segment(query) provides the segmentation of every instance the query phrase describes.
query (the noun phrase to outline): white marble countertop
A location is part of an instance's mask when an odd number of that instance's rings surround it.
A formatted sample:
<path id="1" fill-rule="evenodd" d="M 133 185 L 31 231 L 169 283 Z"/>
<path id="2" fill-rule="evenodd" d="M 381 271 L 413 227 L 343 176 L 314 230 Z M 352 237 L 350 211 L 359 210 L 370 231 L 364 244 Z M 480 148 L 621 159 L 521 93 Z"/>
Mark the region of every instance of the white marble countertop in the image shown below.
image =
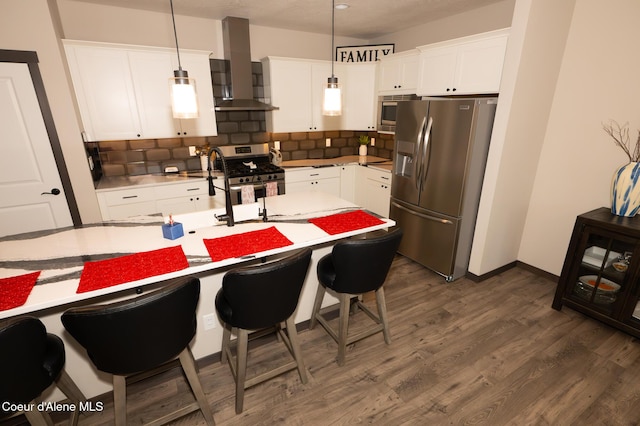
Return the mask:
<path id="1" fill-rule="evenodd" d="M 256 257 L 269 256 L 305 247 L 310 247 L 375 230 L 388 228 L 396 224 L 392 220 L 383 218 L 384 224 L 332 236 L 305 220 L 310 217 L 319 217 L 338 212 L 358 209 L 356 205 L 328 194 L 308 193 L 299 193 L 265 198 L 270 222 L 255 220 L 237 224 L 233 227 L 208 225 L 203 227 L 195 223 L 185 223 L 185 236 L 175 240 L 163 239 L 161 225 L 165 219 L 159 216 L 144 216 L 129 220 L 106 222 L 102 224 L 17 235 L 0 239 L 0 278 L 15 276 L 42 270 L 39 278 L 26 303 L 20 307 L 0 312 L 0 319 L 50 308 L 142 286 L 173 278 L 209 271 L 247 261 L 244 257 L 212 262 L 202 240 L 247 232 L 275 226 L 294 245 L 259 253 L 254 253 Z M 84 262 L 181 245 L 190 266 L 183 270 L 85 293 L 76 293 Z M 194 218 L 200 218 L 209 214 L 214 223 L 213 215 L 222 211 L 198 212 Z M 238 208 L 264 207 L 262 202 Z M 257 219 L 257 212 L 246 214 L 244 218 Z M 190 220 L 189 215 L 182 215 L 184 220 Z"/>

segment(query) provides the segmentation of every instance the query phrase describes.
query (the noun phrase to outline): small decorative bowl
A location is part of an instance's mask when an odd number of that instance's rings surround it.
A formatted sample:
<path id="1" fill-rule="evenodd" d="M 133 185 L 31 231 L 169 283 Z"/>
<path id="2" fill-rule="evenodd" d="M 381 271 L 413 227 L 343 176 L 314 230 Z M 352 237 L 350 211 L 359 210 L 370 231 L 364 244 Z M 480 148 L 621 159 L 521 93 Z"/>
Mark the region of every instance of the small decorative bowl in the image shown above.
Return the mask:
<path id="1" fill-rule="evenodd" d="M 612 265 L 616 271 L 623 272 L 627 271 L 628 265 L 626 262 L 622 261 L 617 261 L 612 264 Z"/>

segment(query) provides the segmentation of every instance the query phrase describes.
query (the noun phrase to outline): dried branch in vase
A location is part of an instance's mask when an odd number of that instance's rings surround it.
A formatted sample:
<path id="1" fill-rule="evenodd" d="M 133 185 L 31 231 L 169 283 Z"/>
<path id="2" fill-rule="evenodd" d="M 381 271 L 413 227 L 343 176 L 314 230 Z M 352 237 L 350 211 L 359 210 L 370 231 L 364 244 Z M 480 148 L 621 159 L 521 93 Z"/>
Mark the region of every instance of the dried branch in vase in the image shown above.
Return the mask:
<path id="1" fill-rule="evenodd" d="M 611 120 L 608 124 L 603 124 L 603 128 L 606 133 L 614 139 L 616 145 L 622 149 L 628 157 L 630 162 L 640 162 L 640 131 L 638 132 L 638 136 L 634 147 L 631 146 L 629 135 L 628 122 L 621 126 L 618 122 Z"/>

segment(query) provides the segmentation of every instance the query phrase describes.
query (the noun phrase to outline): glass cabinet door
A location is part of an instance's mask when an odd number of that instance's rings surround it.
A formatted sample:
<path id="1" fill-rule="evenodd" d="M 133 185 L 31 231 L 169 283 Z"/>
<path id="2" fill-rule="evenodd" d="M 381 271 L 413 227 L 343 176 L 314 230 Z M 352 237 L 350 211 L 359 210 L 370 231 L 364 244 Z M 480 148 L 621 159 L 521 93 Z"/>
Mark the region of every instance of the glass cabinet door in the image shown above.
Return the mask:
<path id="1" fill-rule="evenodd" d="M 567 287 L 568 297 L 589 308 L 614 317 L 622 313 L 626 293 L 631 285 L 631 280 L 627 272 L 632 270 L 631 263 L 637 261 L 632 255 L 637 244 L 637 240 L 613 233 L 608 233 L 600 229 L 591 229 L 587 227 L 583 235 L 578 254 L 581 258 L 581 262 L 575 262 L 577 269 L 573 275 L 576 279 Z"/>

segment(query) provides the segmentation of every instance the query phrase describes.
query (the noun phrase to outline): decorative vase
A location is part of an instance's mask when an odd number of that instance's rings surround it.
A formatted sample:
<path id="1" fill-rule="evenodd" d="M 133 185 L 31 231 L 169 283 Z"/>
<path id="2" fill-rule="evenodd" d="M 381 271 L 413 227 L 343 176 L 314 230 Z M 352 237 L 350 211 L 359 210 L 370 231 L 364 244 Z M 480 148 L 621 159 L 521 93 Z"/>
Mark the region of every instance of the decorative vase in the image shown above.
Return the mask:
<path id="1" fill-rule="evenodd" d="M 367 154 L 367 145 L 360 145 L 359 150 L 359 155 L 362 156 L 366 156 Z"/>
<path id="2" fill-rule="evenodd" d="M 613 214 L 620 216 L 634 217 L 640 208 L 640 163 L 636 162 L 631 162 L 619 168 L 614 174 L 611 186 L 611 210 Z"/>
<path id="3" fill-rule="evenodd" d="M 201 170 L 203 171 L 207 171 L 208 169 L 209 161 L 209 157 L 206 155 L 201 155 L 200 158 L 201 166 Z"/>

